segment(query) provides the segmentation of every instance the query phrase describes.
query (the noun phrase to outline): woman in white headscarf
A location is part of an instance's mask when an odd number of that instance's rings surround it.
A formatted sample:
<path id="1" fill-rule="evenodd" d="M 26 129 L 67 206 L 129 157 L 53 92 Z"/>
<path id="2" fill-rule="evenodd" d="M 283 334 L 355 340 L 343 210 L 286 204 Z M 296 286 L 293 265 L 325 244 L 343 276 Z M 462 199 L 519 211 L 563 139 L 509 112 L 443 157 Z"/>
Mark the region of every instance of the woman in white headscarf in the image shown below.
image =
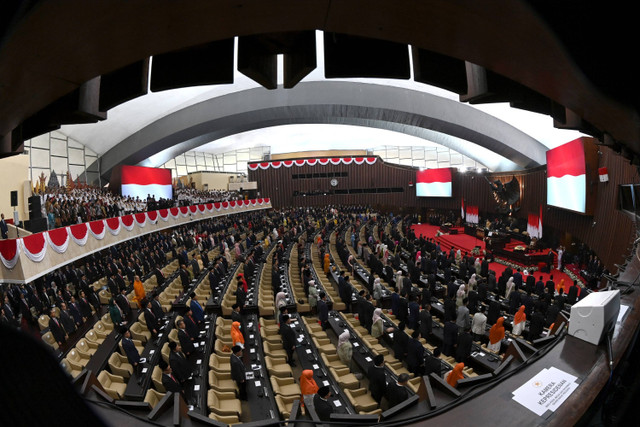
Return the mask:
<path id="1" fill-rule="evenodd" d="M 381 282 L 380 278 L 375 278 L 374 281 L 373 286 L 373 290 L 372 294 L 374 299 L 379 303 L 381 299 L 382 295 L 382 289 Z"/>
<path id="2" fill-rule="evenodd" d="M 463 284 L 461 284 L 458 289 L 456 293 L 456 306 L 459 307 L 463 305 L 463 300 L 466 296 L 466 286 Z"/>
<path id="3" fill-rule="evenodd" d="M 477 285 L 477 275 L 475 272 L 470 278 L 468 282 L 468 289 L 471 290 L 475 289 L 475 288 Z"/>
<path id="4" fill-rule="evenodd" d="M 477 275 L 479 276 L 481 271 L 481 263 L 480 258 L 476 258 L 474 265 L 476 274 Z"/>
<path id="5" fill-rule="evenodd" d="M 309 283 L 308 291 L 308 295 L 309 303 L 312 314 L 316 314 L 317 310 L 318 296 L 318 291 L 315 285 L 315 280 L 310 280 Z"/>
<path id="6" fill-rule="evenodd" d="M 507 282 L 506 287 L 505 298 L 508 299 L 512 291 L 514 290 L 515 286 L 514 282 L 513 277 L 510 277 Z"/>
<path id="7" fill-rule="evenodd" d="M 375 308 L 372 318 L 371 335 L 375 338 L 379 338 L 383 335 L 384 331 L 384 326 L 382 316 L 381 318 L 382 310 L 379 308 Z"/>
<path id="8" fill-rule="evenodd" d="M 350 341 L 350 333 L 347 331 L 345 331 L 339 336 L 337 348 L 337 353 L 341 361 L 352 369 L 352 363 L 353 347 Z"/>
<path id="9" fill-rule="evenodd" d="M 276 295 L 275 299 L 276 313 L 276 318 L 279 322 L 281 312 L 282 310 L 286 305 L 286 294 L 283 292 L 278 292 Z"/>

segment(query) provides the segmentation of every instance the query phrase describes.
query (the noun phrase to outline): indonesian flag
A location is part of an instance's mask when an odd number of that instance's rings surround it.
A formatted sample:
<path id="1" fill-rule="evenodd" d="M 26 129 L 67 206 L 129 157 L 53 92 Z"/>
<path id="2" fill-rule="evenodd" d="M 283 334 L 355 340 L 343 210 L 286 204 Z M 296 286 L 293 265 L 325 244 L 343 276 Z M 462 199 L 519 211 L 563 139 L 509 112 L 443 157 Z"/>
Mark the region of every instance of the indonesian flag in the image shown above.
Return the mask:
<path id="1" fill-rule="evenodd" d="M 452 193 L 452 176 L 450 168 L 441 168 L 435 169 L 418 170 L 416 180 L 416 195 L 419 197 L 451 197 Z"/>
<path id="2" fill-rule="evenodd" d="M 538 220 L 538 238 L 542 238 L 543 226 L 543 212 L 542 205 L 540 205 L 539 215 Z"/>
<path id="3" fill-rule="evenodd" d="M 599 175 L 599 181 L 602 182 L 608 182 L 609 178 L 608 177 L 608 168 L 606 167 L 602 167 L 598 169 Z"/>
<path id="4" fill-rule="evenodd" d="M 548 151 L 547 152 L 547 204 L 583 213 L 586 211 L 586 167 L 583 140 L 577 139 Z"/>
<path id="5" fill-rule="evenodd" d="M 477 224 L 478 224 L 479 220 L 479 210 L 478 206 L 468 206 L 467 208 L 466 219 L 468 223 Z"/>
<path id="6" fill-rule="evenodd" d="M 464 199 L 461 199 L 461 217 L 464 222 L 465 219 L 465 214 Z"/>
<path id="7" fill-rule="evenodd" d="M 148 195 L 152 195 L 157 199 L 159 198 L 172 199 L 172 182 L 170 169 L 152 168 L 136 166 L 122 166 L 121 175 L 122 188 L 121 191 L 123 196 L 139 197 L 145 201 Z"/>
<path id="8" fill-rule="evenodd" d="M 533 237 L 540 238 L 540 232 L 539 225 L 540 223 L 539 216 L 534 214 L 529 214 L 528 217 L 527 231 L 530 237 L 533 238 Z"/>

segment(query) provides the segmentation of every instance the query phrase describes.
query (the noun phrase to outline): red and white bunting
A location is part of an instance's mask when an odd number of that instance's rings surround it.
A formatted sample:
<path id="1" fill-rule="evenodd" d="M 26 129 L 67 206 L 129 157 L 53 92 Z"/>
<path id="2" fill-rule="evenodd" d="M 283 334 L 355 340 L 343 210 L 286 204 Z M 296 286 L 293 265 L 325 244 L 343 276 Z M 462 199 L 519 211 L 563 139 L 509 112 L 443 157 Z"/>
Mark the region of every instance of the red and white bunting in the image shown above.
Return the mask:
<path id="1" fill-rule="evenodd" d="M 77 224 L 69 226 L 69 234 L 71 238 L 76 244 L 80 246 L 84 246 L 87 242 L 89 234 L 89 227 L 88 223 L 80 223 L 82 224 Z"/>
<path id="2" fill-rule="evenodd" d="M 277 169 L 283 166 L 289 168 L 295 165 L 301 167 L 306 165 L 309 166 L 315 166 L 338 165 L 343 164 L 348 165 L 354 163 L 357 165 L 364 165 L 362 164 L 372 165 L 377 162 L 377 157 L 337 157 L 333 158 L 316 158 L 275 161 L 250 163 L 248 165 L 248 169 L 254 171 L 260 169 L 265 170 L 271 168 Z"/>
<path id="3" fill-rule="evenodd" d="M 34 262 L 41 262 L 44 258 L 46 254 L 47 244 L 46 237 L 46 233 L 43 232 L 30 235 L 20 239 L 24 252 L 28 259 Z"/>
<path id="4" fill-rule="evenodd" d="M 20 257 L 20 245 L 18 239 L 9 239 L 5 240 L 0 240 L 0 260 L 4 266 L 8 269 L 13 269 L 16 265 Z"/>
<path id="5" fill-rule="evenodd" d="M 128 231 L 132 231 L 134 227 L 134 220 L 133 215 L 130 214 L 128 215 L 123 216 L 119 219 L 121 219 L 122 226 Z"/>
<path id="6" fill-rule="evenodd" d="M 102 240 L 104 238 L 106 231 L 106 226 L 104 220 L 96 220 L 98 221 L 93 221 L 88 223 L 88 225 L 92 235 L 98 240 Z"/>
<path id="7" fill-rule="evenodd" d="M 62 228 L 54 229 L 42 234 L 46 234 L 47 241 L 53 250 L 58 253 L 65 253 L 68 248 L 69 242 L 71 239 L 69 235 L 69 231 L 67 227 Z"/>

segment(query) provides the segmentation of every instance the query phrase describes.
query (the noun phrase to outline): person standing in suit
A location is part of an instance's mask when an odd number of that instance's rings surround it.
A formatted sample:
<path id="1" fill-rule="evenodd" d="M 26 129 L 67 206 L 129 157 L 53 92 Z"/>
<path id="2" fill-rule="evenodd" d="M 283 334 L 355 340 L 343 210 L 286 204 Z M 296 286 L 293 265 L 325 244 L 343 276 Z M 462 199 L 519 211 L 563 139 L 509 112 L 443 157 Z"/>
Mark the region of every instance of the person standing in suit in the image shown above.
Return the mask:
<path id="1" fill-rule="evenodd" d="M 465 327 L 462 332 L 458 337 L 456 348 L 455 358 L 457 362 L 466 362 L 467 357 L 470 357 L 472 348 L 473 340 L 469 327 Z"/>
<path id="2" fill-rule="evenodd" d="M 437 347 L 433 350 L 433 354 L 426 356 L 425 360 L 424 371 L 424 375 L 429 375 L 434 372 L 437 376 L 440 376 L 442 369 L 442 365 L 441 361 L 439 357 L 441 353 L 440 349 L 441 348 Z"/>
<path id="3" fill-rule="evenodd" d="M 161 358 L 158 365 L 163 372 L 162 377 L 162 383 L 164 387 L 167 392 L 182 393 L 183 391 L 182 386 L 176 376 L 173 375 L 173 371 L 169 364 L 162 359 Z"/>
<path id="4" fill-rule="evenodd" d="M 155 337 L 159 334 L 159 327 L 158 320 L 151 308 L 151 302 L 145 299 L 143 303 L 145 307 L 144 313 L 144 317 L 147 328 L 151 333 Z"/>
<path id="5" fill-rule="evenodd" d="M 238 346 L 233 346 L 232 351 L 232 355 L 230 356 L 230 360 L 231 376 L 238 386 L 239 392 L 239 396 L 240 400 L 247 400 L 246 381 L 246 369 L 242 360 L 242 355 L 243 351 L 242 347 Z"/>
<path id="6" fill-rule="evenodd" d="M 131 314 L 132 312 L 129 301 L 126 294 L 127 293 L 126 289 L 121 289 L 119 294 L 116 296 L 115 301 L 120 308 L 123 315 L 123 320 L 130 320 Z"/>
<path id="7" fill-rule="evenodd" d="M 291 319 L 289 315 L 284 315 L 283 318 L 284 322 L 280 325 L 280 334 L 282 338 L 283 347 L 287 354 L 287 363 L 295 368 L 296 364 L 293 359 L 293 355 L 295 350 L 296 341 L 296 337 L 295 333 L 291 327 Z"/>
<path id="8" fill-rule="evenodd" d="M 458 335 L 458 331 L 459 327 L 455 322 L 453 318 L 445 322 L 443 332 L 443 341 L 442 352 L 447 356 L 453 356 L 454 352 L 455 345 L 457 341 Z"/>
<path id="9" fill-rule="evenodd" d="M 405 373 L 401 373 L 397 378 L 397 382 L 392 384 L 388 385 L 385 395 L 387 401 L 390 409 L 408 399 L 409 395 L 406 385 L 407 386 L 409 379 L 409 375 Z"/>
<path id="10" fill-rule="evenodd" d="M 202 306 L 199 302 L 198 299 L 197 294 L 193 293 L 190 294 L 191 301 L 190 306 L 193 316 L 197 323 L 197 324 L 201 324 L 204 320 L 204 310 Z"/>
<path id="11" fill-rule="evenodd" d="M 181 346 L 184 352 L 188 357 L 195 352 L 195 348 L 194 343 L 195 337 L 191 337 L 188 333 L 185 328 L 185 323 L 183 319 L 179 319 L 177 323 L 178 331 L 178 338 Z"/>
<path id="12" fill-rule="evenodd" d="M 383 396 L 385 395 L 387 385 L 386 382 L 386 376 L 384 366 L 384 357 L 381 353 L 374 357 L 374 364 L 369 367 L 367 372 L 369 381 L 369 390 L 374 400 L 380 404 Z"/>
<path id="13" fill-rule="evenodd" d="M 7 224 L 5 220 L 4 213 L 0 214 L 0 232 L 3 240 L 8 238 L 8 228 Z"/>
<path id="14" fill-rule="evenodd" d="M 180 383 L 182 384 L 190 378 L 192 374 L 191 370 L 190 365 L 186 357 L 182 352 L 179 344 L 173 341 L 170 341 L 169 344 L 170 353 L 169 358 L 169 364 L 173 373 Z"/>
<path id="15" fill-rule="evenodd" d="M 66 303 L 62 302 L 60 305 L 60 320 L 67 334 L 70 334 L 76 331 L 76 327 L 74 319 L 68 311 Z"/>
<path id="16" fill-rule="evenodd" d="M 137 373 L 143 361 L 131 337 L 130 331 L 126 327 L 122 327 L 120 332 L 123 336 L 122 341 L 122 347 L 126 355 L 129 362 Z"/>
<path id="17" fill-rule="evenodd" d="M 416 376 L 421 376 L 424 369 L 424 352 L 425 350 L 422 344 L 419 340 L 420 334 L 419 330 L 414 330 L 412 334 L 410 339 L 408 340 L 406 361 L 408 369 Z"/>
<path id="18" fill-rule="evenodd" d="M 330 421 L 330 417 L 333 412 L 333 406 L 327 401 L 331 395 L 331 390 L 329 386 L 324 386 L 319 388 L 318 392 L 315 394 L 313 399 L 314 409 L 320 420 L 325 421 Z"/>
<path id="19" fill-rule="evenodd" d="M 65 343 L 68 338 L 68 335 L 65 330 L 61 322 L 57 319 L 56 313 L 54 309 L 50 309 L 49 314 L 50 319 L 49 322 L 49 329 L 59 346 L 61 346 Z"/>

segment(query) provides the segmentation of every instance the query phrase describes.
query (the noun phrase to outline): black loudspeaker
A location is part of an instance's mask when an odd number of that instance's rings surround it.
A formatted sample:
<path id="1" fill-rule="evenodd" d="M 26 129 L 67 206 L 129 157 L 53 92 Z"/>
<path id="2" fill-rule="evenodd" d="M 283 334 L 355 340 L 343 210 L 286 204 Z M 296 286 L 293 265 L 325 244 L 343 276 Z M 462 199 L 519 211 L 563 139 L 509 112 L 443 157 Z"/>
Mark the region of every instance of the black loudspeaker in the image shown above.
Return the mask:
<path id="1" fill-rule="evenodd" d="M 29 218 L 32 219 L 42 218 L 41 208 L 41 204 L 40 197 L 38 196 L 32 196 L 28 198 L 29 208 Z"/>
<path id="2" fill-rule="evenodd" d="M 38 218 L 33 218 L 24 222 L 25 229 L 33 233 L 43 232 L 47 230 L 47 219 L 42 217 Z"/>
<path id="3" fill-rule="evenodd" d="M 16 191 L 11 191 L 10 193 L 11 207 L 15 207 L 18 206 L 18 192 Z"/>

